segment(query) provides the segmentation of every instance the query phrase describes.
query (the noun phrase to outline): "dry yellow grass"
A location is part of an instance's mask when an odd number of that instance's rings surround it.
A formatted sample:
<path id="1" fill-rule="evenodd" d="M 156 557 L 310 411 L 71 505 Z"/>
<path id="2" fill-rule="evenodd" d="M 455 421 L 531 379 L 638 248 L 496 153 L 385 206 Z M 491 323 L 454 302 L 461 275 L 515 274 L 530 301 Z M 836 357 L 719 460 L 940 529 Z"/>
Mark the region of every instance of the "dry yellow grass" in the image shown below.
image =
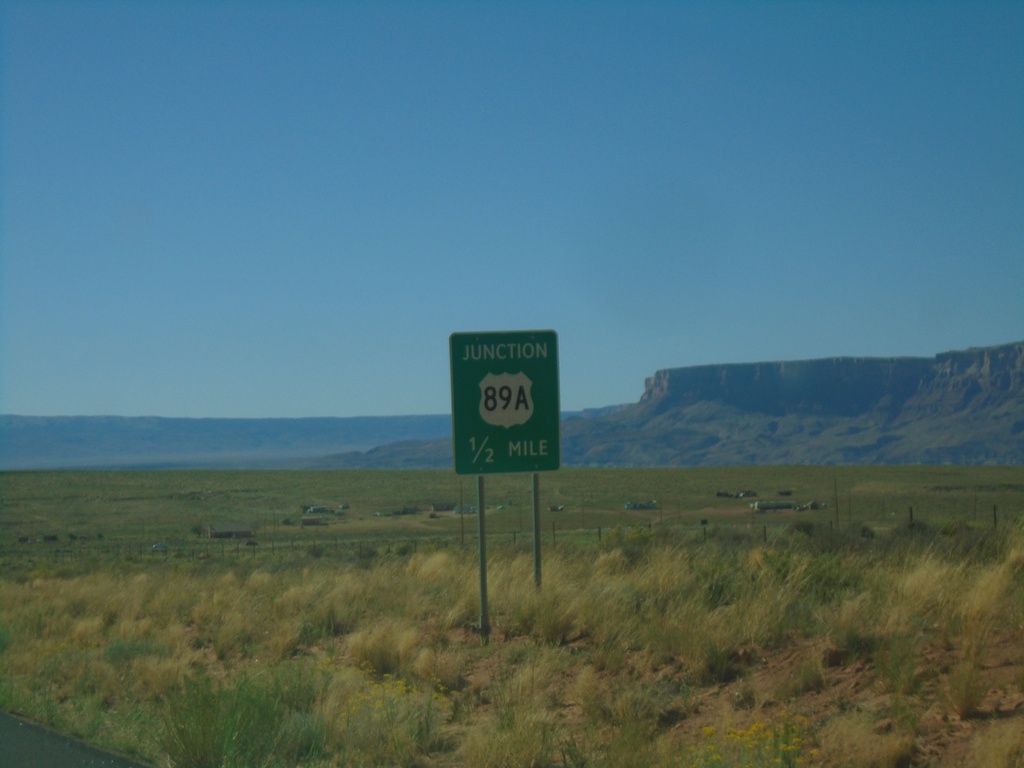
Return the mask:
<path id="1" fill-rule="evenodd" d="M 871 718 L 862 713 L 849 713 L 836 716 L 820 730 L 818 736 L 822 757 L 827 765 L 843 766 L 847 768 L 898 768 L 909 765 L 913 756 L 913 739 L 909 734 L 878 732 Z"/>
<path id="2" fill-rule="evenodd" d="M 337 763 L 525 766 L 559 764 L 684 766 L 702 728 L 728 723 L 744 734 L 769 727 L 783 704 L 817 708 L 797 747 L 826 767 L 903 765 L 920 741 L 935 736 L 921 724 L 926 710 L 968 719 L 982 709 L 993 688 L 993 667 L 986 661 L 995 640 L 1024 638 L 1024 531 L 1017 528 L 968 558 L 943 538 L 868 546 L 856 536 L 822 544 L 803 533 L 723 542 L 681 541 L 625 532 L 602 543 L 560 548 L 546 554 L 543 589 L 534 588 L 532 556 L 513 546 L 493 548 L 489 572 L 494 633 L 487 647 L 469 629 L 478 612 L 475 552 L 470 548 L 427 548 L 356 563 L 324 557 L 304 565 L 145 561 L 79 573 L 0 582 L 0 703 L 90 737 L 116 738 L 123 749 L 132 722 L 158 723 L 171 702 L 181 703 L 193 679 L 211 679 L 230 692 L 257 680 L 257 690 L 285 707 L 279 762 L 322 767 Z M 967 766 L 1017 766 L 1022 744 L 1007 730 L 992 727 L 989 742 L 964 743 L 957 759 Z M 1016 655 L 999 683 L 1005 691 L 1007 725 L 1024 726 L 1012 704 L 1024 683 L 1024 658 Z M 924 648 L 946 656 L 922 677 L 917 667 Z M 155 741 L 140 739 L 131 749 L 155 761 L 162 759 Z M 122 730 L 103 737 L 97 711 Z"/>
<path id="3" fill-rule="evenodd" d="M 1024 731 L 1017 722 L 1002 722 L 992 724 L 980 730 L 973 739 L 968 757 L 969 764 L 989 768 L 1024 768 Z"/>

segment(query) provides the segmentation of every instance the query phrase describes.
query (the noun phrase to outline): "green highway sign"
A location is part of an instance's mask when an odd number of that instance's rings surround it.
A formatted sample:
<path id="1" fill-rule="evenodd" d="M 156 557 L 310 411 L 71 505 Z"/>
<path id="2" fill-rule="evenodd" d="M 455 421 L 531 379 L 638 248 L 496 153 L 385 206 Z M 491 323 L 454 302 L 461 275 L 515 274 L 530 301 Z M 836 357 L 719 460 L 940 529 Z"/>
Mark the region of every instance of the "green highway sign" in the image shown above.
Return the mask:
<path id="1" fill-rule="evenodd" d="M 473 475 L 556 470 L 560 465 L 560 410 L 557 335 L 554 331 L 518 331 L 507 332 L 453 333 L 450 337 L 454 464 L 456 473 Z"/>

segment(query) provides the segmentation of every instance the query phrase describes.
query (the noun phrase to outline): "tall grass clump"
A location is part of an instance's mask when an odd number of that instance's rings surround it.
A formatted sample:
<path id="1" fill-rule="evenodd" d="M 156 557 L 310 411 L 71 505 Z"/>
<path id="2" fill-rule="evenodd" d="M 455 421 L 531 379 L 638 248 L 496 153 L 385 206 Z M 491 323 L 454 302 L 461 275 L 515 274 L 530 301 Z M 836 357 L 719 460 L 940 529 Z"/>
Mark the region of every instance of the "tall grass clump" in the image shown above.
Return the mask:
<path id="1" fill-rule="evenodd" d="M 562 559 L 551 559 L 544 571 L 544 589 L 537 590 L 535 583 L 532 558 L 521 555 L 496 561 L 492 570 L 491 580 L 495 597 L 494 605 L 498 628 L 509 636 L 530 636 L 542 642 L 556 645 L 565 642 L 576 626 L 576 597 L 581 580 L 580 573 Z"/>
<path id="2" fill-rule="evenodd" d="M 396 675 L 410 671 L 421 647 L 421 636 L 419 628 L 414 624 L 406 620 L 391 617 L 387 617 L 353 632 L 348 638 L 347 646 L 350 656 L 357 666 L 362 666 L 380 675 Z"/>
<path id="3" fill-rule="evenodd" d="M 1004 610 L 1009 591 L 1014 581 L 1013 559 L 1009 558 L 998 566 L 991 566 L 979 572 L 973 584 L 963 594 L 960 610 L 962 622 L 962 638 L 959 659 L 949 673 L 949 692 L 951 708 L 961 717 L 968 717 L 974 714 L 984 695 L 987 687 L 981 676 L 982 658 L 992 632 Z"/>
<path id="4" fill-rule="evenodd" d="M 271 765 L 281 737 L 281 726 L 286 714 L 284 705 L 264 687 L 251 680 L 243 679 L 231 686 L 216 683 L 207 677 L 188 678 L 180 693 L 169 699 L 164 719 L 161 745 L 172 768 L 260 768 Z"/>
<path id="5" fill-rule="evenodd" d="M 458 749 L 460 764 L 478 766 L 482 768 L 529 768 L 551 764 L 556 749 L 558 734 L 550 705 L 551 657 L 532 657 L 532 662 L 517 672 L 508 669 L 502 670 L 487 689 L 487 695 L 493 708 L 493 718 L 474 723 L 467 730 Z"/>

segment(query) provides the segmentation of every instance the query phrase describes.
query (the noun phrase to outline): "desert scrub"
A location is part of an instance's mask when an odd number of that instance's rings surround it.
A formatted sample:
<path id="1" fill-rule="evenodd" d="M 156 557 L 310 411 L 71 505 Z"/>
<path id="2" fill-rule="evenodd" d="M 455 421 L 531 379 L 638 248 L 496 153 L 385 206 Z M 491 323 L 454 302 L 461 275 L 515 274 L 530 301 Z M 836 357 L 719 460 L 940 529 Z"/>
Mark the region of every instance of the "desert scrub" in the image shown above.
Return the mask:
<path id="1" fill-rule="evenodd" d="M 576 624 L 575 607 L 580 578 L 577 572 L 560 559 L 552 559 L 545 568 L 544 588 L 540 590 L 535 587 L 532 558 L 521 555 L 510 559 L 496 559 L 491 569 L 494 598 L 495 626 L 509 636 L 526 635 L 547 643 L 558 644 L 565 641 Z"/>
<path id="2" fill-rule="evenodd" d="M 823 765 L 850 768 L 897 768 L 901 766 L 909 766 L 914 755 L 914 739 L 912 734 L 898 728 L 886 733 L 878 733 L 874 727 L 876 719 L 870 712 L 849 711 L 837 715 L 824 724 L 816 734 L 821 753 Z"/>
<path id="3" fill-rule="evenodd" d="M 395 675 L 412 671 L 414 662 L 423 643 L 418 625 L 407 620 L 390 617 L 385 617 L 352 633 L 347 640 L 348 653 L 356 665 L 364 667 L 382 675 Z"/>
<path id="4" fill-rule="evenodd" d="M 875 654 L 875 664 L 880 685 L 883 690 L 898 695 L 912 694 L 917 691 L 921 681 L 917 672 L 919 651 L 919 644 L 915 636 L 908 634 L 893 634 L 881 640 Z"/>
<path id="5" fill-rule="evenodd" d="M 477 564 L 465 553 L 452 553 L 446 550 L 414 554 L 402 570 L 402 582 L 409 585 L 405 609 L 406 614 L 417 619 L 440 617 L 439 628 L 442 632 L 472 619 L 478 600 Z"/>
<path id="6" fill-rule="evenodd" d="M 991 768 L 1024 768 L 1024 731 L 1015 723 L 1008 722 L 1004 723 L 993 723 L 978 732 L 974 737 L 969 761 L 967 765 Z"/>
<path id="7" fill-rule="evenodd" d="M 619 550 L 628 562 L 635 563 L 644 558 L 650 549 L 654 537 L 650 527 L 637 525 L 627 526 L 617 525 L 605 534 L 602 540 L 603 546 L 609 550 Z"/>
<path id="8" fill-rule="evenodd" d="M 557 724 L 563 705 L 561 680 L 572 660 L 568 649 L 541 644 L 524 648 L 509 658 L 498 657 L 498 668 L 486 686 L 478 693 L 481 704 L 488 705 L 492 714 L 486 717 L 472 717 L 458 748 L 459 764 L 496 768 L 520 766 L 524 768 L 551 764 L 564 735 Z"/>
<path id="9" fill-rule="evenodd" d="M 468 727 L 458 747 L 459 764 L 481 768 L 529 768 L 551 764 L 560 738 L 552 713 L 536 703 L 532 706 L 510 706 L 507 701 L 499 700 L 496 704 L 496 716 L 494 721 L 486 720 L 477 721 Z"/>
<path id="10" fill-rule="evenodd" d="M 773 722 L 757 721 L 745 728 L 728 728 L 720 730 L 713 726 L 704 726 L 701 742 L 690 747 L 683 764 L 689 768 L 731 768 L 738 765 L 747 768 L 766 768 L 780 766 L 787 768 L 811 764 L 820 756 L 816 749 L 808 749 L 805 743 L 805 733 L 809 724 L 805 718 L 784 713 L 779 719 Z"/>
<path id="11" fill-rule="evenodd" d="M 817 762 L 803 743 L 800 758 L 833 766 L 897 765 L 910 759 L 915 728 L 925 708 L 966 713 L 976 710 L 977 684 L 997 671 L 981 664 L 997 642 L 1024 626 L 1024 531 L 999 529 L 1006 543 L 963 550 L 964 532 L 898 534 L 882 523 L 869 543 L 854 528 L 833 531 L 820 515 L 809 534 L 780 532 L 730 535 L 724 523 L 706 539 L 644 526 L 588 543 L 578 540 L 545 549 L 543 590 L 534 589 L 531 557 L 524 546 L 493 541 L 490 575 L 494 641 L 486 648 L 467 629 L 479 608 L 474 547 L 420 548 L 402 557 L 383 544 L 377 557 L 357 564 L 329 544 L 315 563 L 285 547 L 189 560 L 146 556 L 69 564 L 37 563 L 35 579 L 0 574 L 0 703 L 58 727 L 158 763 L 170 760 L 153 744 L 141 743 L 168 706 L 205 678 L 218 702 L 256 690 L 277 703 L 278 724 L 266 763 L 283 766 L 403 764 L 677 766 L 741 756 L 739 733 L 717 729 L 691 753 L 676 742 L 691 716 L 714 718 L 710 703 L 721 694 L 701 685 L 743 678 L 721 689 L 739 723 L 781 704 L 799 709 L 803 692 L 831 688 L 821 651 L 862 660 L 850 673 L 863 677 L 864 693 L 878 699 L 878 689 L 908 692 L 888 697 L 914 717 L 885 712 L 896 724 L 891 733 L 872 732 L 881 714 L 867 711 L 859 694 L 842 699 L 838 712 L 823 713 L 816 739 L 830 757 Z M 758 673 L 775 663 L 774 648 L 818 649 L 773 690 Z M 993 760 L 979 758 L 975 765 L 1011 765 L 1019 744 L 1008 727 Z M 938 647 L 953 670 L 924 662 L 919 685 L 914 673 L 916 649 Z M 1024 685 L 1024 666 L 1016 656 L 1009 685 Z M 988 731 L 990 721 L 978 718 L 969 725 Z"/>
<path id="12" fill-rule="evenodd" d="M 950 704 L 954 712 L 961 717 L 970 717 L 975 713 L 986 691 L 986 685 L 981 676 L 982 659 L 992 631 L 1005 609 L 1014 580 L 1014 566 L 1012 556 L 1001 564 L 983 569 L 975 576 L 974 583 L 963 593 L 960 614 L 962 626 L 962 635 L 959 659 L 950 671 L 948 680 Z"/>
<path id="13" fill-rule="evenodd" d="M 328 688 L 318 707 L 318 714 L 326 726 L 326 744 L 331 753 L 339 756 L 343 765 L 372 765 L 413 766 L 426 754 L 443 746 L 441 726 L 447 718 L 449 706 L 443 695 L 435 690 L 422 690 L 412 686 L 403 679 L 389 675 L 379 675 L 368 669 L 343 668 L 333 672 Z"/>
<path id="14" fill-rule="evenodd" d="M 181 692 L 168 701 L 163 723 L 161 745 L 171 766 L 175 768 L 259 768 L 270 766 L 281 738 L 281 725 L 287 713 L 279 698 L 254 680 L 242 679 L 233 686 L 224 686 L 205 677 L 187 679 Z"/>

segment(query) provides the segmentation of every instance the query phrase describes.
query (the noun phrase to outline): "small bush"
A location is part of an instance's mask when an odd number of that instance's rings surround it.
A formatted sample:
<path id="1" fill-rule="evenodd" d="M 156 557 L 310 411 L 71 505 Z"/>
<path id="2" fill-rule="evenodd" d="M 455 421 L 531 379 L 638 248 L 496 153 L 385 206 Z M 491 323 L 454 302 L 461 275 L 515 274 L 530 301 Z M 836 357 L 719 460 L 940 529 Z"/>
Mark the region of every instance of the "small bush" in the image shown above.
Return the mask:
<path id="1" fill-rule="evenodd" d="M 315 760 L 326 755 L 327 726 L 320 715 L 304 711 L 293 711 L 282 725 L 281 739 L 275 752 L 290 765 L 298 765 L 307 760 Z"/>
<path id="2" fill-rule="evenodd" d="M 813 660 L 809 660 L 800 665 L 795 676 L 788 678 L 779 686 L 778 696 L 785 701 L 809 692 L 822 691 L 825 686 L 825 678 L 820 663 Z"/>
<path id="3" fill-rule="evenodd" d="M 546 714 L 536 709 L 513 711 L 507 719 L 499 719 L 496 727 L 492 724 L 481 724 L 468 729 L 459 749 L 460 764 L 480 768 L 528 768 L 551 765 L 555 751 L 557 738 L 554 727 Z"/>
<path id="4" fill-rule="evenodd" d="M 971 660 L 962 660 L 951 669 L 948 680 L 949 686 L 950 703 L 955 713 L 962 718 L 968 718 L 975 714 L 980 703 L 986 691 L 986 686 L 981 677 L 979 667 Z"/>
<path id="5" fill-rule="evenodd" d="M 699 670 L 698 681 L 706 685 L 731 682 L 740 676 L 741 670 L 731 650 L 727 649 L 712 641 L 708 641 L 703 647 L 702 658 L 702 665 Z"/>
<path id="6" fill-rule="evenodd" d="M 206 677 L 186 679 L 181 692 L 169 700 L 164 718 L 161 743 L 172 768 L 259 768 L 270 765 L 280 739 L 280 728 L 286 712 L 278 699 L 251 681 L 243 679 L 234 687 L 223 687 Z"/>
<path id="7" fill-rule="evenodd" d="M 620 525 L 610 530 L 602 539 L 602 545 L 606 551 L 618 550 L 628 563 L 633 564 L 642 559 L 650 547 L 654 535 L 648 526 L 632 526 L 624 527 Z"/>
<path id="8" fill-rule="evenodd" d="M 884 690 L 897 694 L 909 694 L 915 692 L 919 683 L 916 673 L 918 655 L 916 643 L 913 638 L 907 635 L 894 635 L 886 639 L 877 654 L 876 664 Z"/>
<path id="9" fill-rule="evenodd" d="M 413 626 L 394 619 L 386 619 L 350 635 L 348 642 L 349 651 L 355 663 L 365 666 L 382 675 L 398 673 L 411 665 L 415 658 L 419 642 L 418 630 Z"/>
<path id="10" fill-rule="evenodd" d="M 714 766 L 747 766 L 751 768 L 766 768 L 780 766 L 788 768 L 806 764 L 807 757 L 816 757 L 816 750 L 811 750 L 806 755 L 804 734 L 809 723 L 803 718 L 784 714 L 780 719 L 774 722 L 756 722 L 744 729 L 729 728 L 722 732 L 711 726 L 704 727 L 702 742 L 690 748 L 690 753 L 683 764 L 692 768 L 710 768 Z"/>
<path id="11" fill-rule="evenodd" d="M 412 688 L 404 680 L 388 675 L 377 677 L 358 670 L 349 670 L 344 674 L 336 676 L 320 708 L 323 720 L 327 725 L 327 745 L 342 756 L 341 765 L 369 765 L 414 766 L 424 754 L 441 745 L 439 726 L 444 716 L 441 697 L 435 693 Z"/>

